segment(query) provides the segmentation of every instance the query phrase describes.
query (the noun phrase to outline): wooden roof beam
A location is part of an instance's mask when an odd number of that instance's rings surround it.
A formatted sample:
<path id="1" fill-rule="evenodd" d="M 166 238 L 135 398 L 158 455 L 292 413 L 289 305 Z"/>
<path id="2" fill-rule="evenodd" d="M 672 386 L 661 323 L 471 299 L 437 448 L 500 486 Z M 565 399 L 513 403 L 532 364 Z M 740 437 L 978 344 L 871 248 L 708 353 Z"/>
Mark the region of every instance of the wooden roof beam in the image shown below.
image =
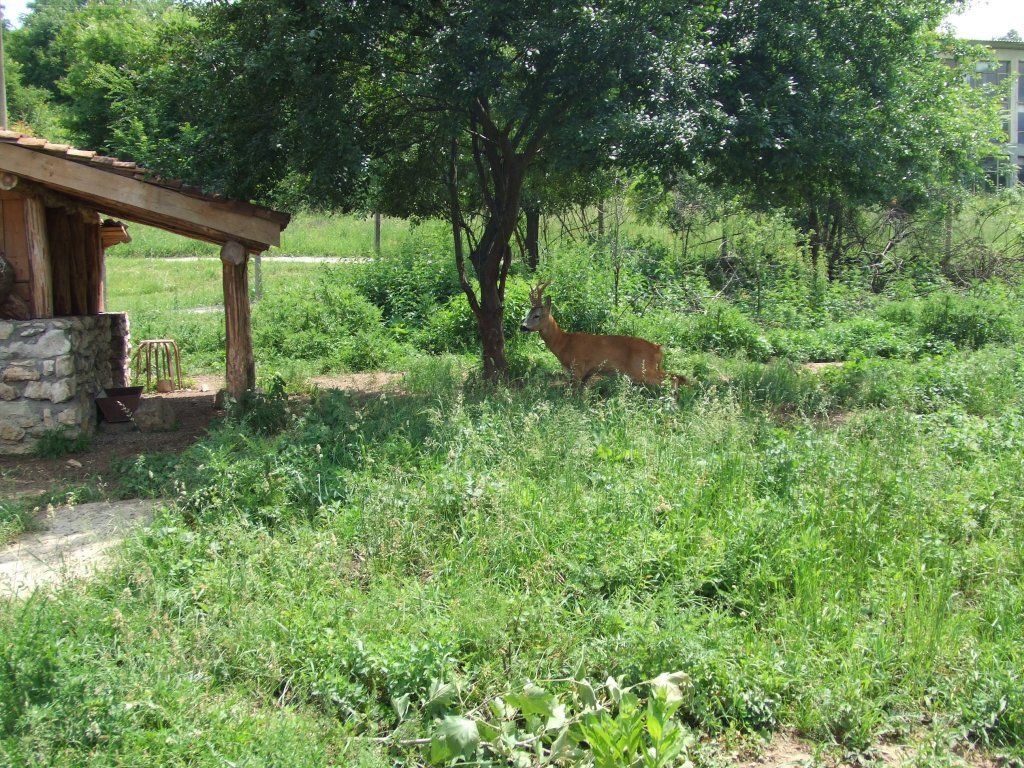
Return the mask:
<path id="1" fill-rule="evenodd" d="M 72 160 L 9 143 L 0 142 L 0 169 L 55 189 L 106 213 L 222 245 L 231 240 L 242 242 L 249 251 L 259 252 L 280 243 L 280 233 L 288 221 L 283 217 L 270 218 L 253 213 L 240 211 L 238 205 L 229 201 L 203 199 L 128 176 L 124 176 Z"/>

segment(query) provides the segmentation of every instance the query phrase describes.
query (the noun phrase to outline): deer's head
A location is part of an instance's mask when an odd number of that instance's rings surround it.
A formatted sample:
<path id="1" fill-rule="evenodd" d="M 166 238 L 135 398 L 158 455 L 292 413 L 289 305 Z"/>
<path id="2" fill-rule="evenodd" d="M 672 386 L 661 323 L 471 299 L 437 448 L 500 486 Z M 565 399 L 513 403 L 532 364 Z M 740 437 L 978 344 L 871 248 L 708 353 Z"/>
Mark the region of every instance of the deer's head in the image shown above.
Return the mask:
<path id="1" fill-rule="evenodd" d="M 550 285 L 550 281 L 540 283 L 530 291 L 531 308 L 522 322 L 521 330 L 525 332 L 538 331 L 545 325 L 551 314 L 551 297 L 544 298 L 543 293 L 544 289 Z"/>

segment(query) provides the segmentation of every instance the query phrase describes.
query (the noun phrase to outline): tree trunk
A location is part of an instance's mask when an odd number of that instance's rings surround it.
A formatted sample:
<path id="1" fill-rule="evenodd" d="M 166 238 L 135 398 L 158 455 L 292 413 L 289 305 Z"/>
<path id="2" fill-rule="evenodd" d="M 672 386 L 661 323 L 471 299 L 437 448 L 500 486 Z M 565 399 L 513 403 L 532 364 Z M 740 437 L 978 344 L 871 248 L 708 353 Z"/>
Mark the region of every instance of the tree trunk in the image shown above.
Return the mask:
<path id="1" fill-rule="evenodd" d="M 506 358 L 504 340 L 504 303 L 495 285 L 486 290 L 481 286 L 480 312 L 477 317 L 482 350 L 484 376 L 486 380 L 494 380 L 505 376 L 508 371 L 508 363 Z"/>
<path id="2" fill-rule="evenodd" d="M 809 239 L 812 271 L 815 281 L 817 278 L 819 265 L 821 244 L 820 227 L 817 210 L 812 203 L 808 211 L 808 221 L 806 234 Z"/>
<path id="3" fill-rule="evenodd" d="M 843 210 L 841 203 L 834 198 L 830 198 L 828 206 L 828 219 L 826 248 L 828 256 L 827 269 L 827 276 L 830 283 L 835 281 L 839 276 L 839 271 L 842 254 Z"/>
<path id="4" fill-rule="evenodd" d="M 461 211 L 457 163 L 458 149 L 457 139 L 453 138 L 449 160 L 448 180 L 450 209 L 460 283 L 477 320 L 482 350 L 484 377 L 490 381 L 506 377 L 508 370 L 504 341 L 504 300 L 506 281 L 512 258 L 511 242 L 520 220 L 522 191 L 526 168 L 539 149 L 542 132 L 527 140 L 523 152 L 519 153 L 508 129 L 502 130 L 492 119 L 485 100 L 478 100 L 472 109 L 470 122 L 471 144 L 479 192 L 487 207 L 484 228 L 478 241 L 472 245 L 469 257 L 479 284 L 479 299 L 466 277 L 462 238 L 470 230 Z"/>
<path id="5" fill-rule="evenodd" d="M 488 381 L 506 377 L 508 370 L 508 362 L 505 354 L 504 335 L 504 298 L 505 280 L 511 259 L 511 240 L 515 219 L 503 216 L 491 219 L 486 226 L 483 236 L 470 258 L 479 284 L 479 299 L 474 309 L 477 320 L 482 352 L 484 377 Z"/>
<path id="6" fill-rule="evenodd" d="M 954 211 L 951 205 L 943 217 L 944 235 L 943 254 L 941 262 L 941 271 L 944 276 L 949 277 L 952 275 L 953 244 L 953 235 Z"/>
<path id="7" fill-rule="evenodd" d="M 528 267 L 531 272 L 536 272 L 539 265 L 539 240 L 540 218 L 540 211 L 538 207 L 532 206 L 525 209 L 526 225 L 526 246 Z"/>

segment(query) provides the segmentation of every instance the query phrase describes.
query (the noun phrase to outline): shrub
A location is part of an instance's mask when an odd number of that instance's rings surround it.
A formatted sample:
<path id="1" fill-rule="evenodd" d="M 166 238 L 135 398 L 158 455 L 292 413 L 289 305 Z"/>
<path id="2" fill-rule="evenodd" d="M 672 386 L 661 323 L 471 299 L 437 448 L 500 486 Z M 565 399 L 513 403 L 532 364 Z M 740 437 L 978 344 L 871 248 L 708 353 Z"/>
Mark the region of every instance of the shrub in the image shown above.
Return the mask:
<path id="1" fill-rule="evenodd" d="M 269 295 L 255 307 L 253 324 L 254 346 L 258 358 L 273 360 L 297 360 L 318 363 L 321 370 L 365 370 L 386 367 L 402 356 L 403 351 L 394 338 L 389 336 L 382 327 L 381 312 L 354 288 L 343 282 L 335 269 L 325 268 L 311 285 L 299 287 Z"/>
<path id="2" fill-rule="evenodd" d="M 758 326 L 738 309 L 726 303 L 716 302 L 711 305 L 705 314 L 694 316 L 688 343 L 683 345 L 696 350 L 715 352 L 723 355 L 743 353 L 756 360 L 765 360 L 773 354 L 771 345 Z"/>
<path id="3" fill-rule="evenodd" d="M 961 714 L 968 736 L 987 747 L 1001 747 L 1019 745 L 1024 741 L 1024 696 L 1019 665 L 1015 669 L 1013 660 L 1001 659 L 986 659 L 990 675 L 974 680 L 973 689 L 961 704 Z"/>
<path id="4" fill-rule="evenodd" d="M 83 434 L 72 436 L 67 433 L 64 428 L 49 429 L 40 436 L 33 449 L 33 455 L 43 458 L 59 458 L 69 454 L 81 453 L 89 449 L 91 442 L 90 436 Z"/>
<path id="5" fill-rule="evenodd" d="M 383 318 L 388 324 L 406 329 L 418 329 L 440 307 L 445 305 L 454 297 L 462 295 L 454 260 L 449 234 L 443 235 L 441 229 L 424 225 L 416 230 L 395 254 L 378 259 L 359 273 L 355 281 L 356 287 L 381 311 Z"/>
<path id="6" fill-rule="evenodd" d="M 874 359 L 859 360 L 825 372 L 822 377 L 834 399 L 845 407 L 902 407 L 916 413 L 927 413 L 952 408 L 979 415 L 996 414 L 1015 404 L 1023 377 L 1015 350 L 993 349 L 970 353 L 956 353 L 944 356 L 928 357 L 918 362 Z"/>
<path id="7" fill-rule="evenodd" d="M 795 361 L 832 361 L 847 360 L 857 356 L 874 357 L 905 357 L 917 353 L 922 346 L 915 338 L 912 330 L 887 321 L 866 317 L 859 317 L 843 322 L 831 323 L 817 330 L 796 330 L 776 329 L 769 333 L 770 342 L 777 354 Z"/>
<path id="8" fill-rule="evenodd" d="M 776 361 L 766 365 L 748 363 L 740 371 L 732 383 L 739 396 L 740 401 L 749 407 L 758 408 L 767 408 L 780 412 L 797 412 L 807 414 L 822 413 L 826 408 L 827 398 L 815 375 L 785 362 Z"/>
<path id="9" fill-rule="evenodd" d="M 416 345 L 428 352 L 436 353 L 477 351 L 479 347 L 478 323 L 465 296 L 461 291 L 458 295 L 452 297 L 428 318 L 422 331 L 413 336 Z M 510 342 L 519 332 L 520 324 L 530 306 L 528 283 L 523 278 L 510 277 L 506 285 L 504 320 L 504 335 Z"/>
<path id="10" fill-rule="evenodd" d="M 608 244 L 595 241 L 576 243 L 560 248 L 552 254 L 545 277 L 553 281 L 546 292 L 551 298 L 556 319 L 565 330 L 593 333 L 609 333 L 616 315 L 614 278 L 608 267 Z M 620 301 L 633 294 L 630 285 L 620 279 L 619 292 Z M 627 269 L 629 280 L 639 284 L 639 274 Z"/>
<path id="11" fill-rule="evenodd" d="M 280 376 L 275 376 L 265 391 L 246 391 L 239 401 L 230 405 L 227 419 L 246 426 L 254 433 L 267 435 L 279 433 L 295 418 L 290 408 L 284 380 Z"/>
<path id="12" fill-rule="evenodd" d="M 1012 316 L 1006 303 L 999 299 L 957 295 L 948 293 L 930 297 L 923 302 L 918 320 L 919 333 L 936 339 L 950 341 L 959 348 L 975 349 L 990 343 L 1004 343 L 1013 340 L 1015 330 Z"/>
<path id="13" fill-rule="evenodd" d="M 1009 301 L 1000 296 L 962 295 L 951 293 L 940 293 L 922 300 L 911 300 L 882 307 L 879 312 L 881 318 L 890 322 L 912 325 L 916 332 L 925 339 L 934 342 L 948 342 L 961 349 L 976 349 L 989 343 L 1008 343 L 1016 337 L 1019 323 L 1014 315 Z"/>
<path id="14" fill-rule="evenodd" d="M 405 376 L 402 383 L 404 389 L 413 394 L 436 396 L 449 396 L 461 389 L 467 366 L 464 360 L 454 355 L 439 355 L 437 356 L 422 356 L 411 359 Z"/>

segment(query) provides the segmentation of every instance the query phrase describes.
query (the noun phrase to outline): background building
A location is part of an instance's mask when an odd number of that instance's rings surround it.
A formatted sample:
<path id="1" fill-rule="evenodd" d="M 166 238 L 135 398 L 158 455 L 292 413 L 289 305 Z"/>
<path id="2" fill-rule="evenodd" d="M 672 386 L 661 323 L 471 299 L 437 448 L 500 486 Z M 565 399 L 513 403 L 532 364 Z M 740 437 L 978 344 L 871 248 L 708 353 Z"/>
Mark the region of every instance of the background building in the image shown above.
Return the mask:
<path id="1" fill-rule="evenodd" d="M 1005 159 L 992 162 L 989 172 L 989 179 L 994 187 L 1024 183 L 1024 41 L 971 41 L 990 48 L 993 61 L 979 62 L 976 75 L 972 80 L 972 84 L 977 86 L 992 85 L 1000 89 L 1003 95 L 1003 130 L 1007 137 L 1006 154 Z"/>

